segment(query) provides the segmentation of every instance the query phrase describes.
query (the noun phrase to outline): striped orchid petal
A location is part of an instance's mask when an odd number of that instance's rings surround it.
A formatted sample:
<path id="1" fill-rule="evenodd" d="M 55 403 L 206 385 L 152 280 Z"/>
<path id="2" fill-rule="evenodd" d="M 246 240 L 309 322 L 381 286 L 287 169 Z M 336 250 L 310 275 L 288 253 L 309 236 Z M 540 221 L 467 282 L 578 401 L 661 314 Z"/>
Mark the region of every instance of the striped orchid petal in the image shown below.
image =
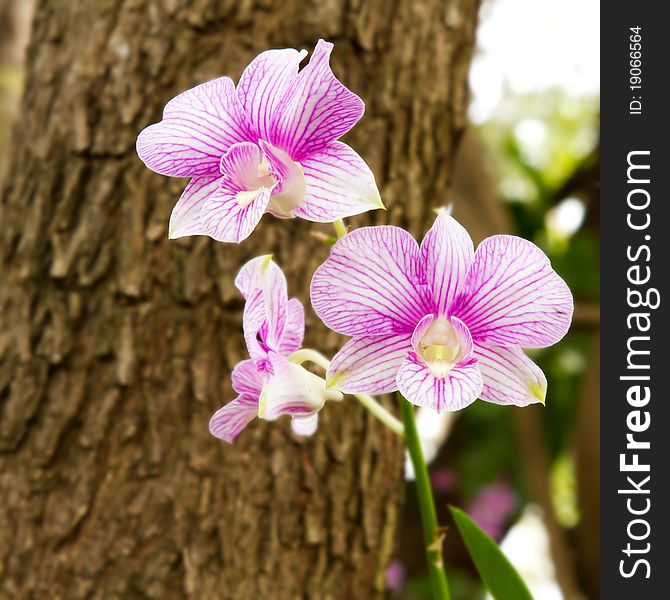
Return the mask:
<path id="1" fill-rule="evenodd" d="M 234 284 L 245 299 L 260 289 L 278 289 L 286 294 L 287 292 L 287 285 L 285 277 L 281 269 L 272 259 L 272 254 L 267 254 L 252 259 L 245 263 L 240 269 L 234 281 Z"/>
<path id="2" fill-rule="evenodd" d="M 293 305 L 289 331 L 287 332 L 288 311 L 287 284 L 283 273 L 273 260 L 270 254 L 250 260 L 243 266 L 236 278 L 235 283 L 247 300 L 243 316 L 243 325 L 246 343 L 251 356 L 259 366 L 267 360 L 269 352 L 282 352 L 282 346 L 286 334 L 290 336 L 286 343 L 291 347 L 304 333 L 304 318 L 297 314 L 298 309 Z"/>
<path id="3" fill-rule="evenodd" d="M 283 415 L 301 418 L 312 416 L 322 408 L 327 400 L 339 400 L 343 397 L 340 392 L 327 390 L 323 379 L 308 371 L 302 366 L 288 362 L 285 358 L 278 356 L 273 359 L 273 369 L 274 373 L 262 390 L 259 400 L 259 417 L 268 420 L 274 420 Z"/>
<path id="4" fill-rule="evenodd" d="M 250 356 L 257 368 L 264 372 L 270 371 L 269 358 L 269 354 L 272 349 L 268 346 L 266 342 L 268 326 L 267 319 L 267 312 L 265 304 L 263 290 L 258 289 L 248 297 L 245 305 L 243 315 L 243 329 L 245 342 Z"/>
<path id="5" fill-rule="evenodd" d="M 259 172 L 262 161 L 262 154 L 258 145 L 248 142 L 242 142 L 231 147 L 221 159 L 220 169 L 223 176 L 219 188 L 202 204 L 200 220 L 206 233 L 217 241 L 238 243 L 248 237 L 263 216 L 273 191 L 277 184 L 274 179 Z"/>
<path id="6" fill-rule="evenodd" d="M 303 159 L 301 165 L 304 174 L 305 194 L 304 201 L 294 209 L 294 215 L 315 222 L 329 222 L 365 212 L 372 209 L 384 208 L 373 174 L 368 166 L 356 152 L 344 143 L 336 141 L 329 144 L 320 151 Z"/>
<path id="7" fill-rule="evenodd" d="M 237 88 L 237 95 L 251 126 L 255 139 L 264 139 L 272 143 L 275 136 L 276 125 L 285 108 L 287 92 L 294 86 L 300 62 L 306 57 L 307 52 L 293 49 L 276 49 L 263 52 L 256 57 L 246 68 L 240 78 Z"/>
<path id="8" fill-rule="evenodd" d="M 472 358 L 453 367 L 446 376 L 436 376 L 421 358 L 412 350 L 407 356 L 397 374 L 397 386 L 399 390 L 408 401 L 418 406 L 429 408 L 438 412 L 461 410 L 475 401 L 481 393 L 483 386 L 482 376 L 476 361 Z"/>
<path id="9" fill-rule="evenodd" d="M 409 333 L 393 335 L 374 336 L 355 338 L 346 343 L 334 357 L 328 370 L 327 379 L 328 386 L 349 393 L 381 394 L 396 390 L 396 374 L 411 347 Z"/>
<path id="10" fill-rule="evenodd" d="M 287 99 L 270 141 L 288 152 L 294 160 L 301 162 L 304 158 L 320 151 L 329 143 L 339 138 L 351 129 L 363 115 L 364 105 L 362 100 L 338 81 L 330 69 L 329 60 L 333 44 L 323 40 L 319 40 L 307 66 L 295 77 L 286 95 Z"/>
<path id="11" fill-rule="evenodd" d="M 542 347 L 555 343 L 564 336 L 570 325 L 573 309 L 573 300 L 569 289 L 563 280 L 553 270 L 547 257 L 539 248 L 530 242 L 514 236 L 500 235 L 485 239 L 477 249 L 473 262 L 468 271 L 461 294 L 452 307 L 451 312 L 465 322 L 476 343 L 483 341 L 503 346 Z"/>
<path id="12" fill-rule="evenodd" d="M 227 442 L 232 443 L 244 428 L 257 416 L 258 410 L 258 401 L 256 397 L 249 396 L 245 394 L 242 394 L 221 408 L 214 414 L 210 420 L 209 427 L 210 433 L 214 436 Z"/>
<path id="13" fill-rule="evenodd" d="M 261 391 L 267 375 L 257 369 L 253 360 L 243 360 L 234 367 L 231 376 L 233 389 L 239 394 L 245 395 L 256 398 L 260 396 Z"/>
<path id="14" fill-rule="evenodd" d="M 237 98 L 232 80 L 226 76 L 197 86 L 173 98 L 165 107 L 162 121 L 144 129 L 138 137 L 136 146 L 138 155 L 151 170 L 161 174 L 178 177 L 199 177 L 218 173 L 220 159 L 227 149 L 234 144 L 249 138 L 249 128 L 240 103 Z"/>
<path id="15" fill-rule="evenodd" d="M 303 343 L 305 325 L 304 318 L 304 308 L 298 299 L 294 298 L 288 300 L 286 322 L 283 333 L 278 345 L 278 352 L 283 355 L 287 356 L 299 349 Z"/>
<path id="16" fill-rule="evenodd" d="M 481 399 L 498 404 L 518 406 L 522 407 L 537 403 L 544 404 L 547 387 L 546 377 L 540 368 L 517 347 L 502 347 L 487 343 L 480 342 L 477 346 L 475 353 L 483 378 L 484 386 Z"/>
<path id="17" fill-rule="evenodd" d="M 188 184 L 174 208 L 171 215 L 169 225 L 169 238 L 173 239 L 193 235 L 206 235 L 206 231 L 200 219 L 200 215 L 204 204 L 210 197 L 218 191 L 221 183 L 221 174 L 193 178 Z"/>
<path id="18" fill-rule="evenodd" d="M 358 229 L 340 239 L 333 247 L 330 256 L 315 272 L 311 286 L 311 297 L 314 310 L 327 326 L 340 333 L 352 336 L 384 335 L 402 333 L 411 334 L 417 322 L 428 312 L 428 304 L 419 284 L 419 247 L 409 233 L 397 227 L 384 226 Z"/>
<path id="19" fill-rule="evenodd" d="M 446 315 L 463 284 L 468 269 L 474 257 L 474 250 L 472 240 L 464 227 L 442 209 L 433 225 L 424 238 L 421 244 L 421 259 L 424 266 L 428 285 L 432 295 L 436 313 Z"/>
<path id="20" fill-rule="evenodd" d="M 200 216 L 200 220 L 206 234 L 219 242 L 239 243 L 250 235 L 262 217 L 270 201 L 272 188 L 263 188 L 248 192 L 243 202 L 239 200 L 240 190 L 230 188 L 224 183 L 219 188 L 203 205 Z"/>

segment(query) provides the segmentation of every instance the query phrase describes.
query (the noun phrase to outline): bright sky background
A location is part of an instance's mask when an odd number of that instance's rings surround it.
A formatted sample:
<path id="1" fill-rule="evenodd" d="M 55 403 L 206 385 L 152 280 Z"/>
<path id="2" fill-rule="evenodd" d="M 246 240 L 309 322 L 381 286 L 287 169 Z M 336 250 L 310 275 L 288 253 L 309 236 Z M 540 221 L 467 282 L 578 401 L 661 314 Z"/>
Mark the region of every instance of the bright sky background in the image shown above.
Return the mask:
<path id="1" fill-rule="evenodd" d="M 548 0 L 485 0 L 481 10 L 481 19 L 477 36 L 477 51 L 471 68 L 470 81 L 473 93 L 470 115 L 473 122 L 480 123 L 487 120 L 508 91 L 517 94 L 543 91 L 557 86 L 574 96 L 595 96 L 599 94 L 600 72 L 600 5 L 599 0 L 563 0 L 559 2 Z"/>

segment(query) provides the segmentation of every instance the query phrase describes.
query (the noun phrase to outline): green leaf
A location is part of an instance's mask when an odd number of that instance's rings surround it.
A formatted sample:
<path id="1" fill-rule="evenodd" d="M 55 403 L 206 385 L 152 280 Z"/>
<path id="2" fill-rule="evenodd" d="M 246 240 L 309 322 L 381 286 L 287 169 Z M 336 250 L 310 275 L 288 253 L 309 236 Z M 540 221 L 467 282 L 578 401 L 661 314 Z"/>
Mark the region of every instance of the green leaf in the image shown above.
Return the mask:
<path id="1" fill-rule="evenodd" d="M 533 600 L 532 596 L 518 573 L 493 540 L 466 514 L 456 507 L 449 507 L 452 515 L 480 576 L 487 589 L 496 600 Z"/>

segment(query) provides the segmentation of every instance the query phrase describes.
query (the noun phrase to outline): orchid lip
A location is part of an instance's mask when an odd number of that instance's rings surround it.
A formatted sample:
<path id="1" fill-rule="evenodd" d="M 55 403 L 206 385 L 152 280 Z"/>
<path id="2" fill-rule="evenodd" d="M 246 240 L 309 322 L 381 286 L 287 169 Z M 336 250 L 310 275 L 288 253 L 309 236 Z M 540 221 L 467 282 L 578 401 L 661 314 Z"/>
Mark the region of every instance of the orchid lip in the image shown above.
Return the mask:
<path id="1" fill-rule="evenodd" d="M 463 355 L 460 341 L 456 332 L 448 320 L 442 316 L 432 322 L 420 340 L 418 346 L 418 352 L 421 358 L 436 377 L 446 377 Z"/>

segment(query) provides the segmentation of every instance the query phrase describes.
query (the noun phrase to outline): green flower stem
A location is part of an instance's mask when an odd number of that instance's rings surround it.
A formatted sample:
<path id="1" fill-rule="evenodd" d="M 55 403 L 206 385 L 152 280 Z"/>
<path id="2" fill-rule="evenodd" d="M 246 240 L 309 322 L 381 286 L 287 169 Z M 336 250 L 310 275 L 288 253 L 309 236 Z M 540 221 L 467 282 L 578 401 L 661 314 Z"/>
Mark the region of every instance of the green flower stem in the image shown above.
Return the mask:
<path id="1" fill-rule="evenodd" d="M 394 432 L 401 436 L 404 436 L 404 428 L 403 424 L 372 397 L 364 394 L 353 394 L 365 408 L 366 408 L 377 418 Z M 293 353 L 288 360 L 296 364 L 301 364 L 304 362 L 312 362 L 327 371 L 330 365 L 330 361 L 318 351 L 308 348 L 302 348 Z"/>
<path id="2" fill-rule="evenodd" d="M 438 527 L 437 516 L 427 467 L 417 432 L 413 406 L 398 393 L 405 430 L 406 445 L 414 468 L 416 486 L 425 539 L 427 560 L 434 600 L 449 600 L 450 596 L 445 572 L 442 560 L 441 539 Z"/>
<path id="3" fill-rule="evenodd" d="M 337 236 L 338 239 L 343 237 L 343 236 L 347 234 L 347 229 L 342 219 L 339 219 L 333 222 L 333 223 Z"/>

